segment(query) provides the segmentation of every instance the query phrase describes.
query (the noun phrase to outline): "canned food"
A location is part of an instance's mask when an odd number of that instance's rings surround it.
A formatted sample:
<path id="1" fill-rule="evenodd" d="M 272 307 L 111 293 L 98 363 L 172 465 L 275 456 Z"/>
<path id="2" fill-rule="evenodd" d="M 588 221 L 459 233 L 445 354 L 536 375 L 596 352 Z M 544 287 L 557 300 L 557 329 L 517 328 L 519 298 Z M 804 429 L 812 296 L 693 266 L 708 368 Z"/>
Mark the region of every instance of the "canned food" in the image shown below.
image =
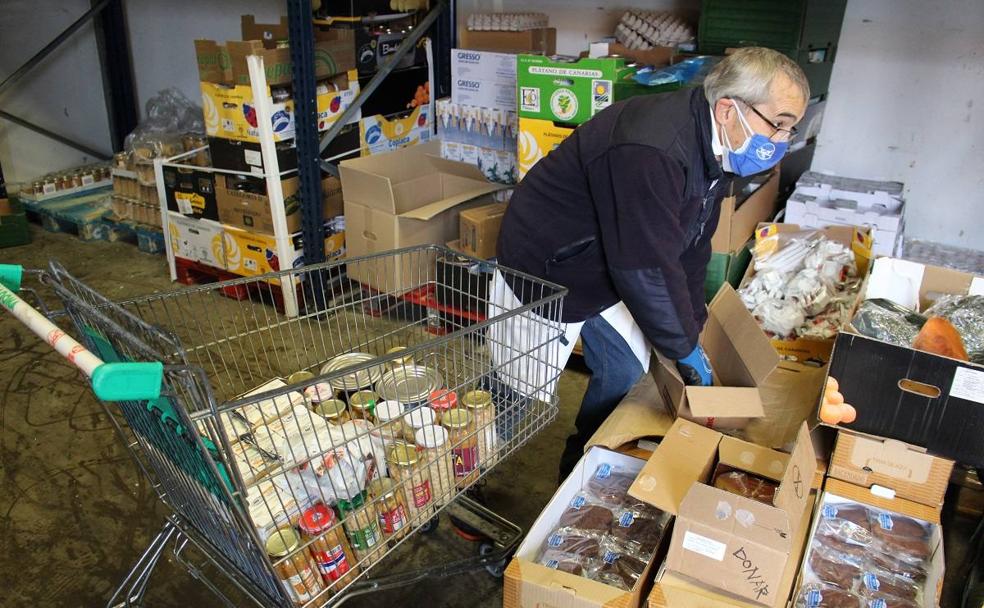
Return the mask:
<path id="1" fill-rule="evenodd" d="M 360 418 L 371 422 L 375 420 L 374 410 L 376 405 L 379 400 L 379 396 L 375 391 L 367 390 L 363 390 L 350 395 L 348 400 L 353 418 Z"/>
<path id="2" fill-rule="evenodd" d="M 394 370 L 403 368 L 409 366 L 413 366 L 414 364 L 413 356 L 410 354 L 405 354 L 405 355 L 394 360 L 389 363 L 389 367 Z M 390 355 L 407 351 L 408 349 L 402 346 L 398 346 L 390 349 L 386 353 L 386 355 Z"/>
<path id="3" fill-rule="evenodd" d="M 353 549 L 360 562 L 372 556 L 377 546 L 381 541 L 381 535 L 378 520 L 365 504 L 365 496 L 361 493 L 348 500 L 338 499 L 338 508 L 343 520 L 343 526 L 351 543 Z"/>
<path id="4" fill-rule="evenodd" d="M 303 604 L 314 598 L 323 588 L 320 578 L 317 573 L 318 569 L 309 553 L 305 551 L 297 551 L 300 544 L 300 537 L 294 529 L 289 527 L 276 530 L 266 541 L 266 549 L 269 556 L 275 561 L 284 560 L 275 566 L 276 572 L 285 585 L 292 600 L 297 604 Z"/>
<path id="5" fill-rule="evenodd" d="M 340 391 L 353 392 L 368 388 L 379 381 L 382 375 L 382 371 L 377 365 L 364 369 L 352 370 L 329 381 L 331 386 Z M 321 376 L 344 370 L 371 362 L 376 358 L 372 354 L 356 352 L 337 356 L 326 363 L 320 370 Z"/>
<path id="6" fill-rule="evenodd" d="M 448 411 L 457 408 L 458 401 L 456 392 L 445 389 L 430 392 L 430 406 L 435 412 L 438 423 Z"/>
<path id="7" fill-rule="evenodd" d="M 346 405 L 343 401 L 336 399 L 327 399 L 313 405 L 312 409 L 314 413 L 318 414 L 331 424 L 340 425 L 350 420 L 350 417 Z"/>
<path id="8" fill-rule="evenodd" d="M 414 365 L 410 365 L 386 372 L 376 384 L 376 390 L 382 399 L 398 401 L 411 408 L 427 403 L 431 393 L 444 385 L 444 379 L 438 371 L 429 367 Z"/>
<path id="9" fill-rule="evenodd" d="M 300 529 L 307 537 L 314 539 L 309 548 L 324 582 L 330 585 L 345 577 L 345 582 L 353 576 L 344 576 L 350 572 L 354 572 L 356 559 L 343 530 L 337 526 L 338 519 L 333 510 L 323 504 L 318 504 L 304 511 L 298 523 Z"/>
<path id="10" fill-rule="evenodd" d="M 386 538 L 396 539 L 400 538 L 406 534 L 409 517 L 402 492 L 398 492 L 394 480 L 386 477 L 381 477 L 370 482 L 367 487 L 368 494 L 376 501 L 376 510 L 378 515 L 380 527 Z"/>
<path id="11" fill-rule="evenodd" d="M 311 372 L 302 370 L 297 372 L 292 373 L 287 379 L 287 385 L 301 384 L 314 379 L 315 375 Z"/>

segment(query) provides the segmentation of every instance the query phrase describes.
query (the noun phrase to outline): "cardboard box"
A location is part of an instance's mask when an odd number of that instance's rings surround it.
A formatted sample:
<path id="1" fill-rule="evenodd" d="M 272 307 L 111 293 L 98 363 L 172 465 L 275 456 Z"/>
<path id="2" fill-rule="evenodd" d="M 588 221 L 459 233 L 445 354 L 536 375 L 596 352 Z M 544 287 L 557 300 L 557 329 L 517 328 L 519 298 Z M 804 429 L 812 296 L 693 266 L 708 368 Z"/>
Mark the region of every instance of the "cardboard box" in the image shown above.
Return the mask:
<path id="1" fill-rule="evenodd" d="M 665 569 L 766 606 L 778 606 L 783 575 L 788 561 L 795 558 L 794 538 L 804 513 L 810 506 L 810 488 L 817 466 L 807 424 L 802 423 L 791 454 L 782 453 L 728 436 L 685 420 L 677 420 L 641 471 L 630 489 L 630 495 L 677 516 Z M 778 481 L 774 502 L 768 505 L 708 485 L 712 470 L 719 464 Z"/>
<path id="2" fill-rule="evenodd" d="M 411 20 L 403 20 L 396 22 L 391 22 L 385 29 L 370 25 L 355 28 L 356 59 L 359 73 L 363 75 L 372 75 L 384 61 L 394 54 L 414 24 Z M 426 53 L 424 47 L 419 45 L 414 49 L 407 52 L 394 67 L 396 69 L 405 68 L 424 63 L 426 59 Z"/>
<path id="3" fill-rule="evenodd" d="M 213 167 L 238 173 L 263 175 L 263 163 L 260 145 L 258 142 L 247 142 L 215 137 L 208 137 L 209 150 Z M 357 154 L 360 150 L 360 135 L 358 125 L 346 125 L 338 136 L 329 145 L 322 157 L 330 158 L 351 153 Z M 297 155 L 295 141 L 291 140 L 276 143 L 276 153 L 280 171 L 297 169 Z"/>
<path id="4" fill-rule="evenodd" d="M 631 592 L 535 563 L 545 541 L 556 528 L 560 517 L 573 497 L 578 492 L 600 464 L 605 463 L 623 467 L 630 472 L 639 471 L 644 461 L 596 447 L 589 450 L 554 495 L 531 527 L 504 574 L 503 608 L 638 608 L 644 604 L 653 563 L 649 564 Z"/>
<path id="5" fill-rule="evenodd" d="M 499 231 L 508 203 L 494 203 L 493 204 L 472 208 L 461 212 L 459 227 L 459 245 L 462 251 L 469 255 L 483 259 L 488 259 L 494 257 L 496 253 L 496 243 Z"/>
<path id="6" fill-rule="evenodd" d="M 453 103 L 483 107 L 515 112 L 517 104 L 516 83 L 516 61 L 517 55 L 509 53 L 485 52 L 461 49 L 451 49 L 451 95 Z"/>
<path id="7" fill-rule="evenodd" d="M 349 258 L 414 245 L 448 242 L 458 234 L 460 206 L 504 187 L 487 182 L 476 167 L 439 158 L 440 143 L 435 141 L 384 154 L 343 161 L 340 165 L 348 243 Z M 382 262 L 349 264 L 349 277 L 377 287 L 385 291 L 401 291 L 418 286 L 404 267 L 384 266 Z"/>
<path id="8" fill-rule="evenodd" d="M 772 339 L 770 343 L 783 360 L 804 363 L 825 363 L 830 362 L 834 339 L 797 338 L 792 340 Z M 853 250 L 859 275 L 863 278 L 867 275 L 872 257 L 870 232 L 866 228 L 838 226 L 816 229 L 829 239 L 843 244 Z M 767 238 L 772 235 L 787 232 L 797 232 L 811 229 L 788 223 L 760 224 L 755 233 L 756 240 Z M 754 261 L 748 267 L 740 285 L 745 286 L 755 275 Z M 862 300 L 860 291 L 851 312 Z"/>
<path id="9" fill-rule="evenodd" d="M 211 40 L 196 40 L 195 45 L 200 81 L 222 84 L 250 84 L 246 56 L 259 55 L 263 57 L 267 83 L 271 85 L 288 85 L 292 79 L 292 69 L 289 47 L 277 48 L 277 44 L 290 38 L 287 17 L 282 17 L 279 24 L 257 24 L 253 15 L 242 15 L 241 20 L 243 41 L 229 41 L 224 45 Z M 318 80 L 356 68 L 354 33 L 350 30 L 336 28 L 325 30 L 315 28 L 315 75 Z"/>
<path id="10" fill-rule="evenodd" d="M 168 229 L 174 256 L 223 270 L 227 269 L 226 243 L 223 237 L 223 228 L 221 224 L 211 220 L 188 217 L 173 211 L 168 211 Z"/>
<path id="11" fill-rule="evenodd" d="M 238 275 L 248 277 L 300 267 L 304 265 L 302 233 L 291 234 L 291 259 L 289 264 L 284 264 L 277 253 L 276 239 L 271 235 L 259 234 L 227 226 L 222 226 L 227 262 L 227 270 Z M 345 256 L 345 231 L 326 230 L 325 247 L 326 260 L 336 259 Z M 281 281 L 277 278 L 268 280 L 272 284 L 278 285 Z"/>
<path id="12" fill-rule="evenodd" d="M 274 235 L 274 227 L 269 198 L 266 193 L 265 179 L 260 178 L 216 174 L 216 198 L 218 209 L 218 218 L 223 224 L 262 234 Z M 299 182 L 297 176 L 281 180 L 282 185 L 288 232 L 293 233 L 301 230 L 301 210 L 298 192 Z M 343 214 L 343 206 L 340 181 L 332 176 L 322 180 L 322 218 L 329 219 Z"/>
<path id="13" fill-rule="evenodd" d="M 552 120 L 533 119 L 520 117 L 518 121 L 519 133 L 517 140 L 517 150 L 519 179 L 526 175 L 534 165 L 556 147 L 573 132 L 574 128 L 556 125 Z"/>
<path id="14" fill-rule="evenodd" d="M 198 219 L 219 220 L 216 196 L 215 174 L 206 171 L 164 166 L 162 171 L 168 210 L 183 215 Z"/>
<path id="15" fill-rule="evenodd" d="M 428 142 L 432 137 L 432 128 L 428 105 L 418 106 L 408 117 L 390 119 L 377 115 L 364 118 L 360 121 L 360 139 L 361 155 L 366 156 L 388 152 L 405 147 Z"/>
<path id="16" fill-rule="evenodd" d="M 452 97 L 455 103 L 490 108 L 505 111 L 515 112 L 517 107 L 516 96 L 516 84 L 492 81 L 459 79 L 454 81 L 452 85 Z"/>
<path id="17" fill-rule="evenodd" d="M 464 49 L 517 53 L 552 55 L 556 54 L 556 29 L 547 27 L 516 32 L 502 31 L 483 31 L 463 29 L 459 31 L 459 46 Z"/>
<path id="18" fill-rule="evenodd" d="M 632 79 L 638 67 L 623 58 L 586 58 L 568 61 L 535 55 L 519 55 L 517 62 L 517 82 L 519 90 L 519 115 L 523 118 L 533 118 L 559 122 L 571 125 L 581 124 L 613 103 L 635 95 L 663 92 L 679 88 L 679 84 L 651 87 L 640 85 Z"/>
<path id="19" fill-rule="evenodd" d="M 932 456 L 920 450 L 894 440 L 862 436 L 842 429 L 838 434 L 828 470 L 830 476 L 870 489 L 875 486 L 901 497 L 933 507 L 942 507 L 943 502 L 954 464 L 952 460 Z"/>
<path id="20" fill-rule="evenodd" d="M 633 387 L 587 442 L 587 447 L 599 446 L 614 450 L 618 450 L 625 446 L 636 443 L 641 438 L 662 438 L 672 426 L 675 419 L 664 403 L 652 375 L 645 374 Z"/>
<path id="21" fill-rule="evenodd" d="M 650 369 L 662 397 L 675 416 L 695 421 L 713 428 L 732 429 L 744 428 L 752 418 L 762 417 L 765 413 L 759 386 L 779 364 L 779 358 L 754 319 L 748 312 L 735 290 L 728 285 L 723 285 L 708 307 L 708 317 L 700 341 L 711 363 L 715 376 L 714 386 L 706 387 L 685 385 L 675 363 L 657 351 L 653 353 Z"/>
<path id="22" fill-rule="evenodd" d="M 956 360 L 858 335 L 848 328 L 837 337 L 831 360 L 829 375 L 837 379 L 847 402 L 856 405 L 857 420 L 842 427 L 866 434 L 894 439 L 927 449 L 930 453 L 973 466 L 984 466 L 984 443 L 980 439 L 980 430 L 984 424 L 984 366 Z M 886 258 L 875 260 L 865 297 L 889 297 L 904 304 L 916 303 L 921 311 L 927 309 L 932 300 L 944 294 L 982 293 L 984 278 L 953 270 Z M 870 373 L 877 366 L 878 374 Z"/>
<path id="23" fill-rule="evenodd" d="M 708 304 L 717 293 L 722 285 L 726 283 L 735 288 L 739 286 L 751 260 L 751 251 L 748 246 L 743 246 L 732 253 L 722 253 L 712 252 L 706 271 L 704 286 L 705 300 Z"/>
<path id="24" fill-rule="evenodd" d="M 939 605 L 945 571 L 945 558 L 943 548 L 942 530 L 940 524 L 940 508 L 926 505 L 906 499 L 898 495 L 887 497 L 874 494 L 871 490 L 828 476 L 818 509 L 818 514 L 844 503 L 857 503 L 918 519 L 931 524 L 931 534 L 929 540 L 931 556 L 927 561 L 927 578 L 923 586 L 923 600 L 920 605 L 926 608 L 934 608 Z M 804 569 L 809 562 L 811 551 L 808 549 L 802 560 L 800 575 L 797 580 L 797 589 L 803 583 Z M 821 519 L 817 516 L 813 523 L 810 535 L 811 540 Z"/>

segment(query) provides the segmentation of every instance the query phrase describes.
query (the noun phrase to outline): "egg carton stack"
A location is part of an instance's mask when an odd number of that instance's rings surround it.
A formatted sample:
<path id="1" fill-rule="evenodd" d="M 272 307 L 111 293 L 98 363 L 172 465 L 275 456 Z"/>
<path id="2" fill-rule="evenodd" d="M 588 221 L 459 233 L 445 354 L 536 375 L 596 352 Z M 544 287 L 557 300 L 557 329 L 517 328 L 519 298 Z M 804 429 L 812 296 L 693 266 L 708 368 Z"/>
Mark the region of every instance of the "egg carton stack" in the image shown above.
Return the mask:
<path id="1" fill-rule="evenodd" d="M 497 13 L 474 13 L 469 15 L 467 19 L 467 29 L 473 31 L 524 31 L 548 27 L 548 16 L 543 13 Z"/>
<path id="2" fill-rule="evenodd" d="M 695 30 L 679 16 L 666 12 L 632 10 L 623 14 L 615 31 L 615 37 L 617 41 L 626 47 L 633 50 L 646 50 L 656 47 L 678 47 L 695 41 Z"/>

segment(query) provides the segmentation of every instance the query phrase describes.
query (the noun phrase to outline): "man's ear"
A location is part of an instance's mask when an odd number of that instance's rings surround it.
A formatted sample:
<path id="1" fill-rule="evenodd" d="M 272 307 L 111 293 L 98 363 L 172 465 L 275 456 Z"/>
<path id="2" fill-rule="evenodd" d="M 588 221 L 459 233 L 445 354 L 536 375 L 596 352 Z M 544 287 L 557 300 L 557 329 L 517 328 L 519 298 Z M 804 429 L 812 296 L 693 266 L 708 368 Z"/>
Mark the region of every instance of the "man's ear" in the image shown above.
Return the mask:
<path id="1" fill-rule="evenodd" d="M 715 120 L 722 125 L 728 125 L 734 119 L 735 109 L 734 103 L 731 100 L 722 98 L 715 103 L 714 110 Z"/>

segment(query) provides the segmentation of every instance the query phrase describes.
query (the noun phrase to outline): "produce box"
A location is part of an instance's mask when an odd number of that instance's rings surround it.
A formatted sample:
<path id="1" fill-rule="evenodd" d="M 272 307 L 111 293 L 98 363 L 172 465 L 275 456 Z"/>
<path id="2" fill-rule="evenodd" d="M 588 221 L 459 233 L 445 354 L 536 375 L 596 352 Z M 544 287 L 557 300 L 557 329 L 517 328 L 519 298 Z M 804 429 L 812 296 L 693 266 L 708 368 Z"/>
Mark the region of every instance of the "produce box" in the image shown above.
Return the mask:
<path id="1" fill-rule="evenodd" d="M 483 31 L 463 29 L 459 31 L 459 45 L 464 49 L 513 53 L 525 53 L 547 55 L 554 55 L 556 51 L 556 28 L 547 27 L 514 32 L 510 31 Z"/>
<path id="2" fill-rule="evenodd" d="M 197 219 L 219 220 L 215 188 L 215 176 L 212 172 L 187 168 L 163 166 L 162 171 L 168 210 L 179 214 Z"/>
<path id="3" fill-rule="evenodd" d="M 30 234 L 25 210 L 20 202 L 16 199 L 0 198 L 0 248 L 12 247 L 30 243 Z"/>
<path id="4" fill-rule="evenodd" d="M 653 569 L 665 552 L 657 550 L 630 591 L 565 571 L 557 564 L 541 558 L 541 552 L 558 528 L 559 519 L 568 511 L 581 508 L 576 498 L 594 476 L 604 474 L 604 464 L 612 471 L 634 475 L 643 467 L 644 461 L 611 451 L 596 447 L 588 450 L 548 503 L 530 529 L 505 572 L 503 608 L 541 608 L 547 606 L 555 608 L 639 608 L 644 605 L 651 581 Z M 657 542 L 659 546 L 664 547 L 668 529 L 665 525 Z M 629 526 L 635 525 L 630 519 Z"/>
<path id="5" fill-rule="evenodd" d="M 227 270 L 238 275 L 248 277 L 300 267 L 305 263 L 303 257 L 304 251 L 302 233 L 291 234 L 291 259 L 287 265 L 280 258 L 277 252 L 277 244 L 274 236 L 255 233 L 223 225 L 223 240 L 226 252 Z M 335 231 L 328 229 L 324 243 L 326 261 L 345 256 L 345 231 Z M 280 284 L 280 279 L 269 279 L 270 284 Z"/>
<path id="6" fill-rule="evenodd" d="M 207 137 L 213 167 L 238 173 L 249 173 L 262 176 L 264 169 L 260 143 L 228 139 L 219 137 Z M 339 135 L 331 142 L 326 150 L 322 153 L 322 157 L 333 158 L 340 156 L 359 154 L 360 146 L 360 135 L 358 125 L 345 125 Z M 297 154 L 295 142 L 291 140 L 276 142 L 275 149 L 280 172 L 297 169 Z"/>
<path id="7" fill-rule="evenodd" d="M 212 220 L 187 217 L 174 211 L 168 211 L 168 231 L 174 256 L 223 270 L 227 269 L 226 243 L 223 237 L 223 228 L 221 224 Z"/>
<path id="8" fill-rule="evenodd" d="M 865 434 L 893 439 L 924 448 L 933 454 L 978 467 L 984 466 L 984 446 L 979 429 L 984 428 L 984 366 L 893 344 L 858 334 L 850 327 L 837 336 L 831 358 L 829 375 L 837 379 L 845 399 L 857 408 L 857 419 L 852 423 L 839 426 Z M 888 258 L 880 258 L 875 261 L 865 297 L 888 297 L 897 302 L 924 310 L 943 294 L 984 294 L 984 278 L 953 270 Z"/>
<path id="9" fill-rule="evenodd" d="M 516 82 L 517 76 L 516 65 L 517 55 L 509 53 L 485 52 L 462 49 L 452 49 L 451 54 L 451 95 L 453 103 L 462 104 L 515 112 L 517 104 Z"/>
<path id="10" fill-rule="evenodd" d="M 416 108 L 408 117 L 389 119 L 381 115 L 377 115 L 364 118 L 360 121 L 360 132 L 361 152 L 362 156 L 379 154 L 414 145 L 429 142 L 432 137 L 432 126 L 429 111 L 429 105 L 425 104 Z"/>
<path id="11" fill-rule="evenodd" d="M 517 140 L 517 155 L 519 178 L 522 179 L 536 163 L 556 147 L 573 132 L 575 128 L 559 126 L 550 120 L 524 118 L 520 117 L 518 121 L 519 133 Z"/>
<path id="12" fill-rule="evenodd" d="M 677 516 L 666 562 L 667 570 L 765 606 L 780 606 L 785 604 L 780 591 L 788 562 L 797 555 L 794 539 L 805 512 L 811 509 L 810 490 L 816 467 L 814 451 L 807 424 L 802 422 L 791 454 L 783 453 L 728 436 L 685 420 L 677 420 L 632 484 L 630 495 Z M 739 485 L 757 483 L 753 480 L 769 480 L 770 491 L 740 494 L 719 487 L 722 479 L 747 479 L 733 483 Z"/>
<path id="13" fill-rule="evenodd" d="M 483 259 L 488 259 L 494 257 L 496 253 L 496 244 L 502 222 L 508 203 L 494 203 L 462 211 L 459 220 L 459 244 L 460 250 L 469 255 Z"/>
<path id="14" fill-rule="evenodd" d="M 650 87 L 638 84 L 632 78 L 638 67 L 629 64 L 625 58 L 588 58 L 566 60 L 535 55 L 519 55 L 517 63 L 520 117 L 556 121 L 570 125 L 579 125 L 613 103 L 635 95 L 663 92 L 679 88 L 679 84 Z"/>
<path id="15" fill-rule="evenodd" d="M 216 197 L 219 221 L 229 226 L 267 235 L 274 235 L 274 226 L 269 197 L 266 195 L 266 179 L 239 175 L 216 174 Z M 287 228 L 290 233 L 301 231 L 301 203 L 298 192 L 299 182 L 297 176 L 281 180 L 284 200 Z M 342 198 L 340 181 L 334 177 L 327 177 L 322 180 L 322 218 L 331 218 L 343 214 Z"/>

